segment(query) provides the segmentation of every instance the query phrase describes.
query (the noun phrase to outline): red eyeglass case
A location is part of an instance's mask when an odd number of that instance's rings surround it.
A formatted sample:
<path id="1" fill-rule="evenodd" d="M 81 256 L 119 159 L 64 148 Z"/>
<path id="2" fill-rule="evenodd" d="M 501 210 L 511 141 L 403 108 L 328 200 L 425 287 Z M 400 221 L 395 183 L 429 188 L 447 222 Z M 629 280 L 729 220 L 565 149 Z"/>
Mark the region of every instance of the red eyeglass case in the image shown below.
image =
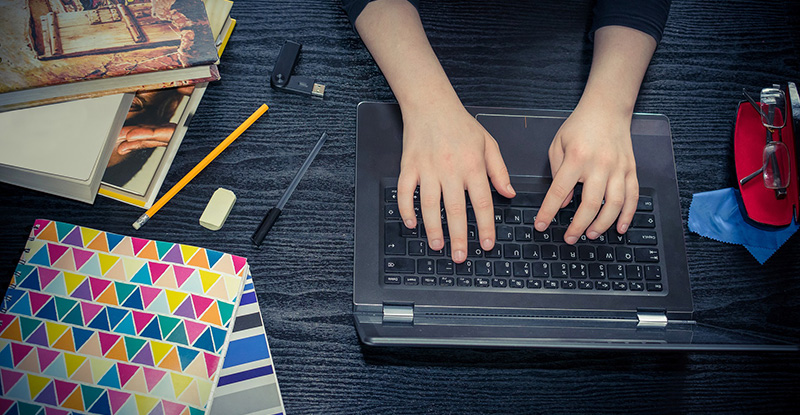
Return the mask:
<path id="1" fill-rule="evenodd" d="M 736 173 L 736 180 L 746 217 L 759 224 L 780 227 L 791 224 L 793 219 L 799 222 L 798 211 L 800 207 L 800 197 L 798 190 L 800 179 L 798 172 L 798 156 L 797 150 L 800 140 L 794 132 L 800 130 L 800 97 L 794 83 L 790 82 L 783 88 L 787 98 L 787 122 L 781 133 L 783 142 L 789 151 L 790 159 L 790 181 L 785 198 L 777 199 L 774 190 L 766 188 L 760 176 L 742 185 L 738 185 L 740 180 L 762 167 L 762 155 L 766 140 L 766 128 L 762 125 L 760 114 L 747 101 L 739 102 L 734 132 L 734 158 Z"/>

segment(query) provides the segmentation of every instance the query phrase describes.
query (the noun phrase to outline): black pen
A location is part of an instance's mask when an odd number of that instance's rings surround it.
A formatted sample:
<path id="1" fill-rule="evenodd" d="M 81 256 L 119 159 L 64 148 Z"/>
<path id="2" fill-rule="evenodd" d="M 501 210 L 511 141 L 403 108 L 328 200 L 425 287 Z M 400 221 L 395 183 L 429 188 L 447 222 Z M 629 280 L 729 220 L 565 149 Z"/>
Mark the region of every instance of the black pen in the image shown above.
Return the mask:
<path id="1" fill-rule="evenodd" d="M 276 206 L 269 210 L 257 229 L 251 237 L 251 241 L 257 246 L 260 246 L 267 234 L 281 214 L 283 208 L 293 192 L 320 150 L 327 138 L 327 134 L 324 132 L 313 149 L 306 159 L 289 186 L 286 190 Z"/>

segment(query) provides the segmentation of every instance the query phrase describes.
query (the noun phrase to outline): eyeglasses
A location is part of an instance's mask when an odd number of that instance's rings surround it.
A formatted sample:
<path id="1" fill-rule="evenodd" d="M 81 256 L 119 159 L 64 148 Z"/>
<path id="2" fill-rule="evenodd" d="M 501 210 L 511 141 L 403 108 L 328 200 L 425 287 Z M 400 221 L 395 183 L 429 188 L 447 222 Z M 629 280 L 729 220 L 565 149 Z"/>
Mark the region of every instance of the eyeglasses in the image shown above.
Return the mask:
<path id="1" fill-rule="evenodd" d="M 782 130 L 786 122 L 786 100 L 784 92 L 778 88 L 765 88 L 761 90 L 759 104 L 743 88 L 743 93 L 749 102 L 760 115 L 762 124 L 766 129 L 766 143 L 762 153 L 762 165 L 759 169 L 740 180 L 740 186 L 744 185 L 760 174 L 763 179 L 764 186 L 769 189 L 773 189 L 778 200 L 786 197 L 788 186 L 790 182 L 790 155 L 787 147 L 782 141 Z"/>

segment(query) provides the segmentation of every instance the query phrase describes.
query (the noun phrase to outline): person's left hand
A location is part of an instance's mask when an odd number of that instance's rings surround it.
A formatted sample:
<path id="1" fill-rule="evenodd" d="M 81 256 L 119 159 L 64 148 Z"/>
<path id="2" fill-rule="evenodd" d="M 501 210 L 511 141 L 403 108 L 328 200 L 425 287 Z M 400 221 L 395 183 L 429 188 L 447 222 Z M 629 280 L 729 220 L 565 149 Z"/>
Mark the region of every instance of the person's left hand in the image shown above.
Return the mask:
<path id="1" fill-rule="evenodd" d="M 114 150 L 112 153 L 108 166 L 116 165 L 126 158 L 131 151 L 157 147 L 167 147 L 176 128 L 176 124 L 167 124 L 160 126 L 146 126 L 140 125 L 124 126 L 119 133 Z"/>
<path id="2" fill-rule="evenodd" d="M 639 190 L 630 134 L 631 115 L 623 113 L 613 113 L 602 108 L 583 106 L 579 105 L 557 132 L 549 150 L 549 155 L 553 180 L 537 216 L 535 228 L 540 231 L 545 230 L 560 208 L 565 207 L 572 198 L 575 185 L 581 181 L 583 187 L 580 205 L 563 237 L 567 243 L 574 244 L 585 231 L 588 239 L 595 239 L 617 220 L 617 232 L 622 233 L 626 232 L 637 207 Z"/>

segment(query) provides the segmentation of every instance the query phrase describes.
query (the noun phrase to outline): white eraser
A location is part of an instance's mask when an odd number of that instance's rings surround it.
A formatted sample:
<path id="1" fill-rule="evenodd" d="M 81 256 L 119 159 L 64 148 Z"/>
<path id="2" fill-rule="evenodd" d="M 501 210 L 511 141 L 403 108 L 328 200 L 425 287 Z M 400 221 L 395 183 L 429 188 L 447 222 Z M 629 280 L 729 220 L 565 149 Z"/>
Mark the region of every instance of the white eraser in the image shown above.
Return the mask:
<path id="1" fill-rule="evenodd" d="M 232 191 L 222 188 L 218 188 L 214 193 L 208 203 L 199 220 L 200 225 L 208 229 L 216 231 L 222 227 L 226 220 L 232 208 L 236 201 L 236 196 Z"/>

